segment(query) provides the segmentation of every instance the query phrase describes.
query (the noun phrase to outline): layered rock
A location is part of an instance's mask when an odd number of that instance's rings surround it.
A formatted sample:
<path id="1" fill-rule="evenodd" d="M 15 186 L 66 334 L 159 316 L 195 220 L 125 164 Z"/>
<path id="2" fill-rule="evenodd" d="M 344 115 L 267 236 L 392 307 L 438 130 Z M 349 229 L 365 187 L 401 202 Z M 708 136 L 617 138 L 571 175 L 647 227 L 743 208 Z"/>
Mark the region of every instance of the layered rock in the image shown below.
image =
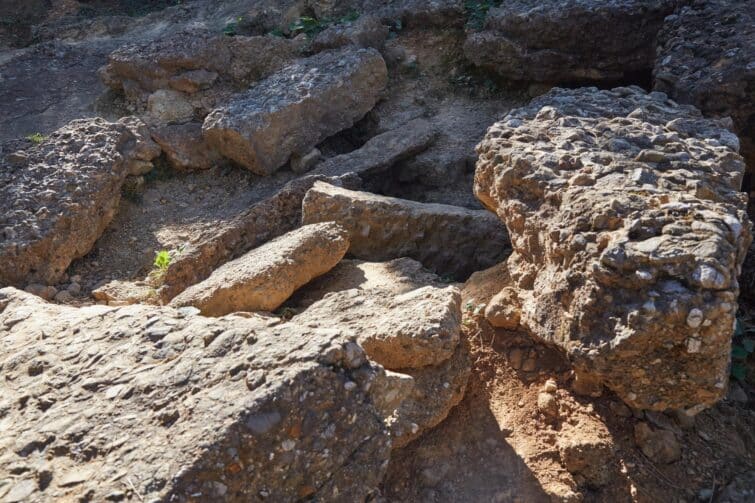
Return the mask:
<path id="1" fill-rule="evenodd" d="M 29 294 L 10 288 L 0 290 L 0 364 L 4 376 L 0 389 L 0 499 L 13 503 L 73 500 L 110 501 L 132 500 L 161 501 L 239 502 L 260 499 L 291 501 L 306 498 L 331 501 L 363 501 L 378 485 L 388 462 L 390 442 L 381 407 L 395 406 L 397 397 L 385 395 L 391 381 L 381 368 L 369 363 L 360 347 L 343 330 L 329 326 L 277 324 L 278 319 L 251 317 L 204 318 L 183 310 L 143 306 L 70 308 L 46 303 Z"/>
<path id="2" fill-rule="evenodd" d="M 161 147 L 170 165 L 178 171 L 197 170 L 209 169 L 220 161 L 221 157 L 207 145 L 202 136 L 202 125 L 196 121 L 183 124 L 168 125 L 153 129 L 152 137 Z"/>
<path id="3" fill-rule="evenodd" d="M 655 38 L 665 16 L 673 12 L 679 0 L 615 0 L 600 2 L 589 0 L 546 1 L 536 0 L 504 1 L 500 7 L 491 8 L 487 15 L 483 31 L 471 32 L 464 45 L 465 55 L 475 64 L 508 79 L 531 82 L 562 83 L 593 81 L 618 81 L 652 69 L 655 55 Z"/>
<path id="4" fill-rule="evenodd" d="M 480 157 L 475 178 L 475 194 L 507 224 L 514 252 L 507 262 L 512 285 L 521 307 L 520 323 L 534 335 L 562 346 L 573 362 L 579 379 L 604 383 L 632 406 L 645 409 L 692 408 L 693 413 L 722 397 L 728 376 L 729 353 L 739 290 L 737 277 L 751 238 L 745 195 L 739 192 L 744 166 L 735 136 L 691 107 L 678 105 L 661 93 L 647 94 L 638 88 L 618 88 L 611 91 L 584 88 L 575 90 L 557 89 L 514 111 L 490 129 L 478 148 Z"/>
<path id="5" fill-rule="evenodd" d="M 173 299 L 169 305 L 175 307 L 194 306 L 205 316 L 219 316 L 238 311 L 274 311 L 300 287 L 333 268 L 345 254 L 349 246 L 346 230 L 331 222 L 304 226 L 269 242 L 218 268 L 205 280 L 189 288 Z"/>
<path id="6" fill-rule="evenodd" d="M 289 65 L 246 91 L 237 95 L 226 105 L 211 112 L 204 120 L 203 134 L 208 143 L 222 154 L 258 174 L 267 175 L 284 165 L 293 154 L 304 155 L 324 139 L 351 126 L 373 107 L 387 82 L 387 71 L 384 61 L 377 51 L 370 49 L 327 51 Z"/>
<path id="7" fill-rule="evenodd" d="M 4 157 L 0 173 L 0 285 L 20 285 L 26 282 L 56 283 L 73 260 L 86 254 L 117 212 L 121 187 L 127 175 L 142 173 L 151 168 L 151 161 L 161 150 L 144 133 L 143 127 L 135 118 L 126 118 L 116 124 L 100 119 L 77 120 L 51 134 L 40 143 L 24 151 L 17 151 Z"/>
<path id="8" fill-rule="evenodd" d="M 666 19 L 659 34 L 654 79 L 654 89 L 665 92 L 677 101 L 694 105 L 707 115 L 733 118 L 735 130 L 742 141 L 742 152 L 746 158 L 751 171 L 755 165 L 755 11 L 750 0 L 696 2 L 684 7 Z"/>
<path id="9" fill-rule="evenodd" d="M 178 31 L 169 36 L 139 44 L 129 44 L 118 49 L 109 56 L 108 64 L 100 70 L 100 76 L 107 86 L 124 94 L 133 111 L 140 112 L 160 106 L 160 102 L 169 102 L 174 109 L 178 103 L 189 109 L 189 119 L 195 114 L 201 118 L 236 92 L 245 89 L 251 84 L 275 72 L 297 56 L 301 48 L 299 42 L 272 36 L 245 37 L 241 36 L 230 37 L 203 29 L 195 28 Z M 153 113 L 155 119 L 169 122 L 176 118 Z"/>
<path id="10" fill-rule="evenodd" d="M 496 217 L 483 210 L 474 210 L 442 204 L 427 204 L 341 188 L 322 182 L 316 182 L 303 200 L 302 215 L 304 223 L 336 221 L 349 231 L 350 243 L 349 251 L 354 257 L 369 260 L 384 260 L 407 256 L 418 260 L 431 270 L 463 279 L 476 270 L 488 267 L 502 260 L 509 250 L 507 235 L 504 227 Z"/>

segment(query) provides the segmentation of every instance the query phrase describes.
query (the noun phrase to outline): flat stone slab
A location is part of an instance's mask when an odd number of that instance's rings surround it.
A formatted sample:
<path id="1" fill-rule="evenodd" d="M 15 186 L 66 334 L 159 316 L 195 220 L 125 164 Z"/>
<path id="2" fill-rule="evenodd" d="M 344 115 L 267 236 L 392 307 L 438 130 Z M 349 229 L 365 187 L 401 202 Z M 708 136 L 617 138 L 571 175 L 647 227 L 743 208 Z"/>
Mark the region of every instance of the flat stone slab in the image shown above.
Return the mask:
<path id="1" fill-rule="evenodd" d="M 465 55 L 475 64 L 511 80 L 556 84 L 590 81 L 616 81 L 633 77 L 635 73 L 652 69 L 655 56 L 654 39 L 666 15 L 671 14 L 679 0 L 614 0 L 597 2 L 592 0 L 512 0 L 488 11 L 482 31 L 471 31 L 464 45 Z"/>
<path id="2" fill-rule="evenodd" d="M 739 289 L 737 278 L 751 239 L 751 225 L 746 213 L 746 196 L 739 190 L 745 167 L 734 135 L 692 107 L 678 105 L 661 93 L 649 93 L 633 87 L 602 91 L 595 88 L 556 89 L 513 112 L 492 127 L 478 147 L 479 158 L 475 179 L 475 193 L 482 203 L 506 222 L 514 252 L 508 260 L 509 286 L 513 286 L 521 307 L 520 324 L 538 337 L 564 347 L 579 374 L 602 382 L 635 408 L 662 410 L 670 408 L 700 410 L 724 396 Z"/>
<path id="3" fill-rule="evenodd" d="M 80 308 L 53 305 L 11 287 L 0 290 L 0 428 L 0 498 L 3 502 L 114 501 L 240 502 L 258 500 L 293 501 L 308 497 L 322 501 L 362 501 L 377 488 L 389 460 L 390 440 L 383 413 L 376 409 L 389 381 L 381 368 L 370 363 L 351 335 L 330 325 L 300 326 L 260 316 L 209 318 L 192 314 L 193 310 L 137 305 L 125 307 L 92 306 Z"/>
<path id="4" fill-rule="evenodd" d="M 267 78 L 245 92 L 238 94 L 226 105 L 213 111 L 204 119 L 203 134 L 208 143 L 222 154 L 258 174 L 270 174 L 285 164 L 293 154 L 304 155 L 324 139 L 351 126 L 365 115 L 374 105 L 387 82 L 387 69 L 381 55 L 373 49 L 347 49 L 323 52 L 309 58 L 297 61 Z"/>
<path id="5" fill-rule="evenodd" d="M 190 287 L 172 300 L 170 305 L 174 307 L 194 306 L 205 316 L 219 316 L 238 311 L 274 311 L 300 287 L 333 268 L 347 251 L 349 243 L 345 229 L 332 222 L 304 226 L 275 239 L 218 268 L 205 280 Z"/>
<path id="6" fill-rule="evenodd" d="M 378 261 L 402 257 L 410 257 L 420 261 L 428 268 L 440 274 L 463 279 L 474 271 L 488 267 L 503 260 L 510 249 L 506 229 L 496 217 L 483 210 L 475 210 L 449 205 L 422 203 L 341 188 L 322 182 L 316 182 L 304 198 L 302 209 L 303 223 L 336 221 L 349 231 L 350 243 L 349 253 L 357 258 Z"/>
<path id="7" fill-rule="evenodd" d="M 97 118 L 73 121 L 27 149 L 9 154 L 0 163 L 0 286 L 12 285 L 21 286 L 28 282 L 55 283 L 60 279 L 71 262 L 87 253 L 112 219 L 118 208 L 121 187 L 127 175 L 151 168 L 150 162 L 161 150 L 146 136 L 138 120 L 129 118 L 113 123 Z"/>

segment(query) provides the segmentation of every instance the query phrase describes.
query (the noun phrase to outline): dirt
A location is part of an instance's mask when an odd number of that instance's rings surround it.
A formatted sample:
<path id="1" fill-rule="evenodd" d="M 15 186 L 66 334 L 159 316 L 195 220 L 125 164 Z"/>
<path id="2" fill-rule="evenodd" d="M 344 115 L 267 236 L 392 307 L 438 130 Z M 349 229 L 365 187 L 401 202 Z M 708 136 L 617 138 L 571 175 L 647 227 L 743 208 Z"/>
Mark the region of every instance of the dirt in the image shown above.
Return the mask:
<path id="1" fill-rule="evenodd" d="M 697 502 L 700 495 L 719 494 L 734 477 L 755 467 L 755 409 L 728 399 L 698 415 L 690 429 L 682 429 L 670 415 L 653 415 L 651 420 L 675 431 L 682 446 L 682 459 L 671 464 L 661 465 L 645 457 L 634 442 L 633 425 L 642 420 L 639 411 L 625 419 L 614 412 L 627 407 L 609 393 L 595 399 L 575 395 L 569 388 L 572 376 L 567 363 L 556 349 L 534 342 L 525 334 L 482 327 L 467 319 L 467 335 L 473 349 L 473 371 L 466 397 L 440 426 L 394 455 L 384 485 L 384 495 L 388 501 L 450 502 L 454 501 L 537 502 L 541 501 L 632 502 Z M 601 487 L 592 487 L 580 475 L 574 476 L 563 467 L 556 444 L 560 441 L 589 438 L 606 431 L 615 450 L 614 458 L 604 460 L 608 478 Z M 537 408 L 538 393 L 544 383 L 551 378 L 558 382 L 557 395 L 563 414 L 556 424 L 549 423 Z M 521 360 L 517 354 L 524 354 L 522 365 L 530 371 L 515 370 Z"/>

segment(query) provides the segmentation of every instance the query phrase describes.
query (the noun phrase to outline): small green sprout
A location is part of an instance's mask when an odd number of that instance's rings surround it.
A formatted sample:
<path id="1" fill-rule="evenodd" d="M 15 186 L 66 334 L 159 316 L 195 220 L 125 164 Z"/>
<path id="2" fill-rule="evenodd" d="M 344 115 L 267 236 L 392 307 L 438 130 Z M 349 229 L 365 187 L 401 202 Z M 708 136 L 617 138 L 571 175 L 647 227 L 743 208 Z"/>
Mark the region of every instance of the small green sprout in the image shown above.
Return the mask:
<path id="1" fill-rule="evenodd" d="M 27 135 L 26 138 L 28 140 L 35 144 L 39 144 L 43 142 L 46 138 L 44 135 L 38 132 L 35 132 L 35 133 Z"/>

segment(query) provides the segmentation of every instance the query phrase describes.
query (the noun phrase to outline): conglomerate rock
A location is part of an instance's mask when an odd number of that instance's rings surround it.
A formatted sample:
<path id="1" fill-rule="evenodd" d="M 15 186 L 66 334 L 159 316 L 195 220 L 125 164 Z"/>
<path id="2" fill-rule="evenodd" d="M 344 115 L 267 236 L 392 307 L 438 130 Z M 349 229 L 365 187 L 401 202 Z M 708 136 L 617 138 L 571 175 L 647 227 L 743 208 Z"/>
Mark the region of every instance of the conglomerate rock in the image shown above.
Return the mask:
<path id="1" fill-rule="evenodd" d="M 578 376 L 604 383 L 632 406 L 645 409 L 692 408 L 693 413 L 721 398 L 726 387 L 731 341 L 739 289 L 737 277 L 751 238 L 745 195 L 739 192 L 744 169 L 736 137 L 689 106 L 679 106 L 661 93 L 647 94 L 639 88 L 618 88 L 611 91 L 586 88 L 571 90 L 557 89 L 514 111 L 490 129 L 478 148 L 479 158 L 475 179 L 475 194 L 507 224 L 514 251 L 507 265 L 521 308 L 520 323 L 538 337 L 562 346 L 575 365 Z"/>
<path id="2" fill-rule="evenodd" d="M 21 285 L 26 282 L 54 283 L 58 281 L 73 260 L 86 254 L 117 212 L 121 187 L 127 175 L 151 168 L 151 160 L 161 151 L 145 134 L 136 118 L 126 118 L 115 124 L 98 118 L 73 121 L 28 150 L 11 153 L 1 160 L 0 171 L 0 285 Z"/>
<path id="3" fill-rule="evenodd" d="M 153 100 L 167 93 L 173 93 L 201 118 L 216 106 L 222 104 L 234 93 L 247 88 L 251 84 L 277 71 L 297 56 L 301 48 L 300 42 L 272 36 L 240 36 L 230 37 L 203 29 L 194 28 L 182 30 L 165 37 L 138 44 L 128 44 L 110 54 L 107 65 L 100 69 L 100 76 L 107 86 L 124 94 L 133 111 L 145 111 L 151 96 Z"/>
<path id="4" fill-rule="evenodd" d="M 333 268 L 346 253 L 349 243 L 346 230 L 336 223 L 327 222 L 304 226 L 279 237 L 216 269 L 206 280 L 190 287 L 172 300 L 170 305 L 174 307 L 195 306 L 204 316 L 220 316 L 237 311 L 274 311 L 300 287 Z"/>
<path id="5" fill-rule="evenodd" d="M 304 223 L 336 221 L 349 231 L 350 241 L 349 253 L 356 258 L 371 260 L 384 260 L 402 257 L 410 257 L 420 261 L 431 270 L 463 279 L 474 271 L 488 267 L 502 260 L 509 249 L 506 229 L 496 217 L 483 210 L 476 210 L 441 204 L 427 204 L 341 188 L 322 182 L 316 182 L 303 200 L 302 215 Z"/>
<path id="6" fill-rule="evenodd" d="M 471 32 L 464 45 L 465 55 L 476 64 L 510 80 L 543 82 L 552 84 L 591 81 L 615 81 L 631 77 L 636 73 L 652 69 L 655 55 L 655 38 L 665 16 L 672 12 L 680 0 L 614 0 L 597 2 L 592 0 L 513 0 L 503 2 L 500 7 L 491 8 L 487 15 L 483 31 Z"/>
<path id="7" fill-rule="evenodd" d="M 203 134 L 208 143 L 225 156 L 236 161 L 253 172 L 263 175 L 270 174 L 285 164 L 293 154 L 304 155 L 325 138 L 351 126 L 365 115 L 376 103 L 387 82 L 387 71 L 385 63 L 379 53 L 373 49 L 358 49 L 349 48 L 338 51 L 326 51 L 291 64 L 244 92 L 235 95 L 231 101 L 210 113 L 204 120 Z"/>
<path id="8" fill-rule="evenodd" d="M 0 458 L 0 499 L 5 502 L 87 501 L 166 501 L 185 502 L 298 501 L 305 497 L 320 501 L 361 501 L 378 486 L 387 464 L 391 443 L 384 419 L 389 410 L 378 411 L 376 406 L 395 406 L 401 397 L 382 395 L 392 389 L 383 369 L 368 362 L 352 335 L 329 324 L 301 326 L 259 316 L 211 318 L 194 315 L 190 311 L 146 306 L 73 308 L 48 304 L 32 295 L 8 287 L 0 291 Z"/>
<path id="9" fill-rule="evenodd" d="M 676 101 L 694 105 L 707 115 L 722 117 L 731 117 L 742 142 L 742 153 L 747 160 L 750 170 L 755 169 L 755 6 L 751 0 L 707 0 L 695 2 L 682 8 L 675 14 L 667 17 L 659 34 L 656 62 L 654 70 L 654 89 L 665 92 Z"/>

